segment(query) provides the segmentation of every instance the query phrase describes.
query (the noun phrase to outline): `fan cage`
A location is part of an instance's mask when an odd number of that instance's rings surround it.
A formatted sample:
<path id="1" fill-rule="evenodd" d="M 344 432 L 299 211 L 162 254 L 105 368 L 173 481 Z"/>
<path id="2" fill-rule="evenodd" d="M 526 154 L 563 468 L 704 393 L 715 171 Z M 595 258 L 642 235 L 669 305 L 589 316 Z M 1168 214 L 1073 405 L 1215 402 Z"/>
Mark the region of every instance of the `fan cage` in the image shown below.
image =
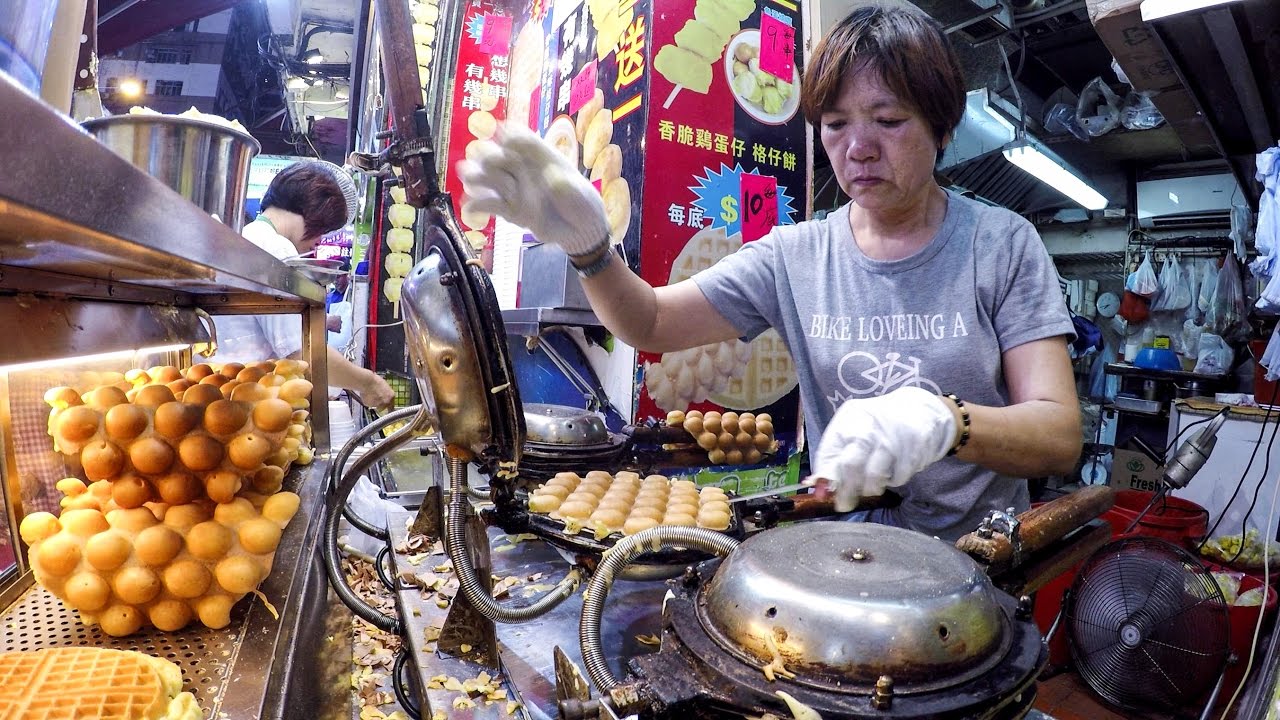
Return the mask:
<path id="1" fill-rule="evenodd" d="M 1182 709 L 1203 700 L 1223 672 L 1230 655 L 1228 604 L 1213 575 L 1197 558 L 1178 546 L 1152 538 L 1129 538 L 1109 543 L 1087 560 L 1074 582 L 1065 610 L 1071 650 L 1079 674 L 1098 695 L 1116 706 L 1137 711 Z"/>

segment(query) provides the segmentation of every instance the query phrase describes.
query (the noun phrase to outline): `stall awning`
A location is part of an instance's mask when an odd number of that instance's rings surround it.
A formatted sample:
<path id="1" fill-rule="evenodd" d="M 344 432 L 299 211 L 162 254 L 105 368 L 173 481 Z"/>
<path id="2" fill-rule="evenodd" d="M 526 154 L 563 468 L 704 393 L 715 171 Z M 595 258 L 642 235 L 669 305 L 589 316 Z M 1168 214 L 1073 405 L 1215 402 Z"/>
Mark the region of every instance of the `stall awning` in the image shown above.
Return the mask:
<path id="1" fill-rule="evenodd" d="M 237 5 L 242 0 L 189 0 L 179 3 L 168 0 L 99 0 L 98 46 L 100 56 L 112 53 L 160 33 Z"/>

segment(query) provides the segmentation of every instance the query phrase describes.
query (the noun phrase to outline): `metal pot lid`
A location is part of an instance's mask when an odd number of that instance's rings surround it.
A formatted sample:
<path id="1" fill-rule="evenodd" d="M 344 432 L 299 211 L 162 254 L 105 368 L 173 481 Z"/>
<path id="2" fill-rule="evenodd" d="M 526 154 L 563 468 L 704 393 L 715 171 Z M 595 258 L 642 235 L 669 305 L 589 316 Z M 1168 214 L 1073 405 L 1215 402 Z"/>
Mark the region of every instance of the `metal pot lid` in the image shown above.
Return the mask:
<path id="1" fill-rule="evenodd" d="M 439 193 L 430 198 L 421 216 L 424 245 L 423 258 L 403 281 L 401 303 L 411 364 L 427 412 L 433 416 L 444 444 L 452 451 L 484 466 L 492 474 L 514 472 L 524 441 L 525 423 L 507 344 L 505 328 L 489 276 L 478 264 L 452 213 L 450 196 Z"/>
<path id="2" fill-rule="evenodd" d="M 947 543 L 908 530 L 866 523 L 816 522 L 777 528 L 752 537 L 725 559 L 703 591 L 699 607 L 705 629 L 723 648 L 751 664 L 766 665 L 779 656 L 786 669 L 797 674 L 797 682 L 835 690 L 870 689 L 881 675 L 891 676 L 899 692 L 920 692 L 945 687 L 978 676 L 997 664 L 1007 651 L 1011 636 L 1009 619 L 989 578 L 970 558 Z"/>
<path id="3" fill-rule="evenodd" d="M 605 444 L 610 442 L 610 435 L 602 416 L 588 410 L 568 406 L 534 403 L 524 404 L 524 416 L 527 429 L 527 440 L 546 444 L 579 446 Z"/>

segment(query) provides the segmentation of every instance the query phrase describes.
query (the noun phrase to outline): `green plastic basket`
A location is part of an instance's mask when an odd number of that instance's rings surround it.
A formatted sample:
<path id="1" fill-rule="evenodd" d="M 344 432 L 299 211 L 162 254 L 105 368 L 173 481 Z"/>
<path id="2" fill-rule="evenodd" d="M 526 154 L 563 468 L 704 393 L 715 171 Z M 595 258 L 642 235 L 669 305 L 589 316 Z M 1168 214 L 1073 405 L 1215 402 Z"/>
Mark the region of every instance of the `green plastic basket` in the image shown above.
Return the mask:
<path id="1" fill-rule="evenodd" d="M 417 385 L 412 377 L 392 371 L 384 371 L 379 373 L 392 389 L 394 393 L 393 410 L 412 406 L 419 403 Z M 382 430 L 383 437 L 388 437 L 406 423 L 398 422 L 390 425 Z"/>

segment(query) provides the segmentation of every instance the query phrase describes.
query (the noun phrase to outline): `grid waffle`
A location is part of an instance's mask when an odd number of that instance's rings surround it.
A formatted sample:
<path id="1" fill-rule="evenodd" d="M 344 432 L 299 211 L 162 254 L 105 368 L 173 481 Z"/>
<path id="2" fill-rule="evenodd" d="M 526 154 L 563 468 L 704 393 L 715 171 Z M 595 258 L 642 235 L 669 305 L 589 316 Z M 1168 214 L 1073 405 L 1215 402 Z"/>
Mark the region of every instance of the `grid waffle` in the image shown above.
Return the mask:
<path id="1" fill-rule="evenodd" d="M 708 379 L 708 368 L 690 368 L 692 376 L 699 387 L 691 401 L 697 402 L 704 398 L 728 408 L 746 410 L 764 407 L 779 400 L 792 390 L 798 383 L 793 361 L 780 335 L 772 328 L 751 341 L 749 352 L 743 352 L 742 341 L 736 340 L 705 347 L 719 359 L 723 354 L 718 345 L 728 346 L 737 362 L 711 364 L 714 374 Z M 669 278 L 669 284 L 674 284 L 691 278 L 742 247 L 740 235 L 726 236 L 723 229 L 708 228 L 700 231 L 691 238 L 674 261 Z M 683 393 L 663 390 L 655 369 L 646 370 L 646 379 L 651 395 L 662 409 L 686 409 L 688 402 L 680 402 Z M 664 353 L 660 366 L 669 360 L 688 361 L 688 356 Z M 649 384 L 650 370 L 654 370 L 654 382 Z M 667 369 L 667 376 L 679 375 Z"/>

